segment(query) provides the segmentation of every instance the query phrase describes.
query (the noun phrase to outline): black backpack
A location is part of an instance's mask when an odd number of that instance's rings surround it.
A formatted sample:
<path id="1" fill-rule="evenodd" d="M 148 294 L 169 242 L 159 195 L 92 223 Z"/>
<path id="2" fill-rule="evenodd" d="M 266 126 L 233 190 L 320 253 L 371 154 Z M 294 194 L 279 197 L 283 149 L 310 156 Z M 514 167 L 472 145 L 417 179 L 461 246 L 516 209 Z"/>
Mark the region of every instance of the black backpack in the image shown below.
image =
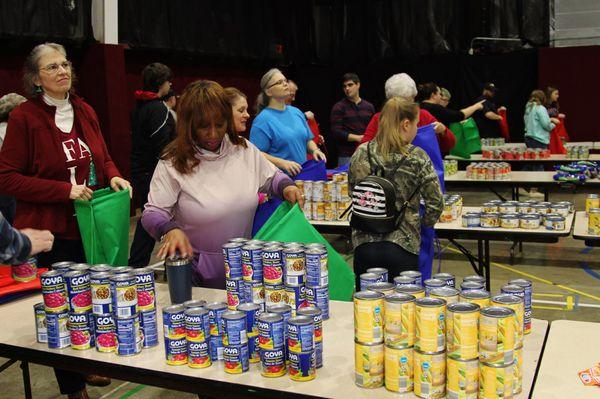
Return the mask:
<path id="1" fill-rule="evenodd" d="M 350 222 L 350 227 L 370 233 L 383 234 L 389 233 L 397 229 L 399 224 L 403 220 L 406 209 L 409 203 L 419 190 L 419 186 L 413 191 L 409 198 L 404 201 L 398 210 L 396 206 L 396 189 L 394 183 L 385 176 L 384 168 L 380 165 L 374 164 L 371 154 L 371 142 L 367 146 L 367 151 L 371 174 L 357 182 L 353 188 L 351 195 L 352 203 L 351 207 L 352 211 Z M 415 147 L 413 145 L 409 151 L 400 161 L 390 175 L 390 178 L 400 168 Z"/>

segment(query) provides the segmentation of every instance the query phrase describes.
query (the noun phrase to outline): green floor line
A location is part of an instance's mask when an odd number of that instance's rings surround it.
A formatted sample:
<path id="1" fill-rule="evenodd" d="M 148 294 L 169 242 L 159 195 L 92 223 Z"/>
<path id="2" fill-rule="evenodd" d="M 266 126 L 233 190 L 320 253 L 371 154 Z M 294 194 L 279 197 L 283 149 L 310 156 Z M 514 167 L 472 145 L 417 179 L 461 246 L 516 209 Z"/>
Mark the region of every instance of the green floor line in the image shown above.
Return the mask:
<path id="1" fill-rule="evenodd" d="M 138 385 L 138 386 L 130 390 L 126 393 L 123 395 L 118 398 L 120 399 L 124 399 L 128 398 L 133 395 L 140 391 L 146 387 L 146 385 Z"/>

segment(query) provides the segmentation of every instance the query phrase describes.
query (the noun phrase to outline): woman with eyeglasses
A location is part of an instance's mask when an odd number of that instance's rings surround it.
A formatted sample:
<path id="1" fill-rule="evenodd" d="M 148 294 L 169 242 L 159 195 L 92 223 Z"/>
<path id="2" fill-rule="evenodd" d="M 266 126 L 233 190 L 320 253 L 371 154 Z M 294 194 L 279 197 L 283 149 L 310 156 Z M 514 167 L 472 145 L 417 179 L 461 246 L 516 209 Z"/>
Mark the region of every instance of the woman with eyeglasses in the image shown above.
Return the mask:
<path id="1" fill-rule="evenodd" d="M 17 199 L 17 209 L 14 224 L 16 228 L 30 227 L 41 230 L 49 230 L 56 237 L 51 251 L 39 254 L 37 259 L 39 267 L 50 267 L 53 263 L 63 261 L 86 262 L 85 255 L 73 205 L 73 200 L 91 200 L 93 190 L 109 186 L 116 191 L 131 188 L 130 183 L 121 177 L 107 150 L 96 114 L 92 108 L 73 92 L 74 73 L 63 46 L 53 43 L 45 43 L 35 47 L 27 57 L 24 67 L 24 83 L 29 99 L 13 110 L 10 115 L 5 140 L 0 153 L 0 191 Z M 88 398 L 84 383 L 94 385 L 108 385 L 111 379 L 92 375 L 84 376 L 75 372 L 55 369 L 61 393 L 68 394 L 70 398 Z"/>
<path id="2" fill-rule="evenodd" d="M 297 175 L 301 170 L 301 166 L 307 159 L 307 152 L 313 155 L 314 159 L 318 161 L 326 161 L 326 157 L 313 140 L 313 135 L 307 124 L 304 113 L 297 108 L 286 104 L 289 94 L 288 81 L 279 69 L 273 68 L 263 75 L 260 82 L 261 91 L 256 101 L 256 107 L 257 115 L 253 122 L 250 133 L 250 141 L 262 151 L 263 155 L 279 168 L 291 176 Z"/>

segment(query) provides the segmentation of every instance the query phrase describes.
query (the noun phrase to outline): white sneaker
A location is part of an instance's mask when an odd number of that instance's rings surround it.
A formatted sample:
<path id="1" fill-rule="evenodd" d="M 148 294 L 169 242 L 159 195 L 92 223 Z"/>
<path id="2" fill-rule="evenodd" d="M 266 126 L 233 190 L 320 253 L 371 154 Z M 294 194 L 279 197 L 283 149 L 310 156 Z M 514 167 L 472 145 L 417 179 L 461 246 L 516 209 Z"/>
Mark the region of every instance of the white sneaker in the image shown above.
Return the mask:
<path id="1" fill-rule="evenodd" d="M 529 194 L 530 198 L 538 198 L 543 199 L 545 197 L 544 194 L 534 189 L 532 189 Z"/>

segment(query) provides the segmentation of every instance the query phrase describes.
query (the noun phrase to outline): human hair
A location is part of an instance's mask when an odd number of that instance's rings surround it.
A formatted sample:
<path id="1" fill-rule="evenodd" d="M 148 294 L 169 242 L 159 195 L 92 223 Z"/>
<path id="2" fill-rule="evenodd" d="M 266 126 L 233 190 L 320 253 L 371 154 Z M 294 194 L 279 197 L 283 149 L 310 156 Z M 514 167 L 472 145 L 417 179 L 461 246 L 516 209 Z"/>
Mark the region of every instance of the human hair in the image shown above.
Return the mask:
<path id="1" fill-rule="evenodd" d="M 172 80 L 173 76 L 171 69 L 167 66 L 163 64 L 158 62 L 154 62 L 144 67 L 142 71 L 142 80 L 143 90 L 148 91 L 154 92 L 158 92 L 161 86 L 166 82 Z"/>
<path id="2" fill-rule="evenodd" d="M 380 115 L 378 129 L 375 139 L 378 145 L 378 150 L 383 158 L 387 159 L 392 152 L 396 152 L 405 153 L 407 145 L 411 143 L 405 138 L 401 128 L 401 124 L 404 120 L 415 121 L 419 115 L 419 105 L 413 101 L 400 97 L 393 97 L 385 103 Z"/>
<path id="3" fill-rule="evenodd" d="M 559 90 L 557 87 L 551 86 L 547 86 L 545 90 L 546 101 L 544 105 L 549 106 L 553 105 L 552 104 L 551 96 L 554 91 L 558 91 Z M 558 102 L 555 103 L 557 103 L 556 106 L 558 109 Z"/>
<path id="4" fill-rule="evenodd" d="M 528 101 L 528 103 L 534 103 L 538 105 L 545 105 L 546 103 L 546 97 L 543 91 L 538 89 L 531 91 L 530 97 Z"/>
<path id="5" fill-rule="evenodd" d="M 242 92 L 238 89 L 234 87 L 228 87 L 224 89 L 225 95 L 230 105 L 233 106 L 233 105 L 238 98 L 242 98 L 247 99 L 247 96 Z"/>
<path id="6" fill-rule="evenodd" d="M 359 77 L 356 73 L 348 72 L 349 73 L 345 73 L 342 77 L 342 84 L 348 81 L 351 81 L 355 83 L 360 83 L 360 81 Z"/>
<path id="7" fill-rule="evenodd" d="M 235 132 L 232 109 L 224 90 L 217 82 L 206 80 L 199 80 L 189 84 L 185 89 L 178 102 L 178 118 L 176 126 L 176 137 L 165 149 L 161 158 L 172 162 L 174 168 L 181 174 L 190 174 L 200 161 L 196 157 L 196 148 L 199 146 L 196 133 L 198 129 L 212 119 L 225 119 L 227 123 L 226 131 L 230 141 L 235 145 L 247 146 L 246 141 Z"/>
<path id="8" fill-rule="evenodd" d="M 255 106 L 256 114 L 259 114 L 262 110 L 268 106 L 270 101 L 271 97 L 266 94 L 266 90 L 268 89 L 268 84 L 272 78 L 276 73 L 282 73 L 278 68 L 272 68 L 265 73 L 262 77 L 260 81 L 260 85 L 261 91 L 257 97 Z"/>
<path id="9" fill-rule="evenodd" d="M 26 58 L 24 63 L 23 72 L 23 84 L 26 95 L 30 97 L 34 97 L 41 93 L 41 91 L 35 83 L 35 79 L 37 78 L 40 69 L 38 63 L 45 52 L 52 50 L 57 51 L 67 59 L 67 53 L 65 49 L 62 45 L 56 43 L 46 42 L 47 43 L 40 44 L 34 47 Z M 76 80 L 75 72 L 73 67 L 71 67 L 71 86 L 70 93 L 74 93 L 74 84 Z"/>
<path id="10" fill-rule="evenodd" d="M 426 83 L 425 83 L 418 85 L 418 90 L 417 101 L 420 102 L 428 100 L 436 93 L 440 90 L 438 86 L 434 83 L 430 82 Z"/>
<path id="11" fill-rule="evenodd" d="M 447 99 L 445 100 L 450 101 L 451 97 L 451 94 L 447 88 L 441 87 L 440 90 L 442 98 Z"/>
<path id="12" fill-rule="evenodd" d="M 26 101 L 26 98 L 16 93 L 10 93 L 5 95 L 0 98 L 0 122 L 7 122 L 9 117 L 10 112 L 15 108 L 22 103 Z"/>
<path id="13" fill-rule="evenodd" d="M 406 73 L 399 73 L 391 76 L 385 83 L 385 90 L 386 98 L 389 99 L 393 97 L 402 97 L 409 100 L 413 100 L 417 94 L 417 90 L 415 81 Z"/>

